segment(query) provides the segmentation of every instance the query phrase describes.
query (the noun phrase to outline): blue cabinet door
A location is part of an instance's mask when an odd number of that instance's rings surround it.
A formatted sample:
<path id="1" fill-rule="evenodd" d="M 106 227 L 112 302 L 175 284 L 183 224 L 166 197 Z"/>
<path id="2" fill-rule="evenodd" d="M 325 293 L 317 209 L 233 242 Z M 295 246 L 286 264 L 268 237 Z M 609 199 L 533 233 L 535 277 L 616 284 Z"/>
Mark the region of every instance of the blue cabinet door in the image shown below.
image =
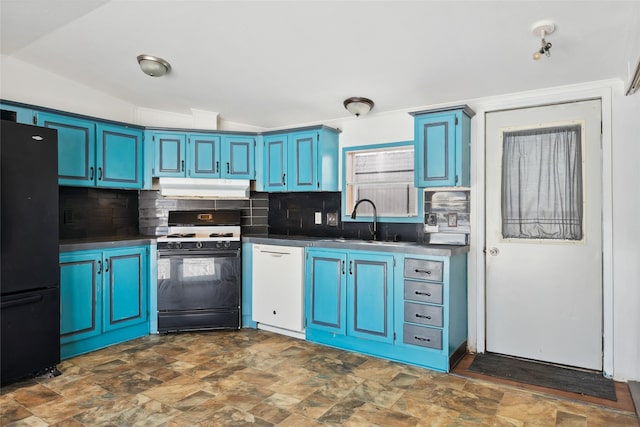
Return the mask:
<path id="1" fill-rule="evenodd" d="M 124 248 L 107 250 L 103 251 L 104 277 L 104 292 L 103 303 L 104 317 L 103 322 L 105 332 L 126 327 L 148 321 L 147 272 L 147 257 L 145 248 Z"/>
<path id="2" fill-rule="evenodd" d="M 470 137 L 471 119 L 476 113 L 467 106 L 461 106 L 446 110 L 436 110 L 413 113 L 415 126 L 414 134 L 415 146 L 415 187 L 436 187 L 459 186 L 468 187 L 470 183 Z"/>
<path id="3" fill-rule="evenodd" d="M 188 138 L 189 154 L 189 166 L 187 169 L 187 175 L 191 177 L 212 178 L 220 178 L 222 166 L 220 136 L 201 134 L 190 134 Z"/>
<path id="4" fill-rule="evenodd" d="M 393 342 L 393 265 L 393 255 L 386 255 L 351 253 L 348 263 L 347 306 L 347 335 L 365 339 L 391 343 Z"/>
<path id="5" fill-rule="evenodd" d="M 230 135 L 224 135 L 222 142 L 222 156 L 225 162 L 222 172 L 222 177 L 232 179 L 255 179 L 255 137 L 250 136 Z"/>
<path id="6" fill-rule="evenodd" d="M 346 335 L 346 264 L 347 258 L 344 252 L 337 252 L 309 249 L 307 253 L 305 275 L 306 292 L 305 303 L 305 311 L 307 319 L 306 328 L 330 332 L 340 335 Z"/>
<path id="7" fill-rule="evenodd" d="M 143 131 L 115 125 L 98 123 L 96 127 L 97 134 L 96 149 L 96 160 L 97 172 L 96 183 L 97 187 L 124 188 L 142 188 L 143 146 Z"/>
<path id="8" fill-rule="evenodd" d="M 58 130 L 58 172 L 60 185 L 83 186 L 94 186 L 96 182 L 95 157 L 95 143 L 96 139 L 95 124 L 90 121 L 48 113 L 37 113 L 37 125 Z"/>
<path id="9" fill-rule="evenodd" d="M 284 134 L 280 135 L 271 135 L 264 138 L 264 166 L 265 178 L 264 187 L 265 191 L 287 191 L 287 158 L 288 136 Z"/>
<path id="10" fill-rule="evenodd" d="M 459 177 L 456 172 L 456 113 L 442 113 L 416 118 L 415 124 L 416 140 L 416 187 L 455 186 Z"/>
<path id="11" fill-rule="evenodd" d="M 153 176 L 158 177 L 186 177 L 186 134 L 161 133 L 153 132 L 152 139 L 154 143 L 154 159 Z"/>
<path id="12" fill-rule="evenodd" d="M 2 110 L 2 120 L 10 120 L 18 122 L 16 123 L 28 124 L 32 125 L 35 124 L 33 120 L 34 118 L 34 112 L 32 109 L 20 107 L 4 103 L 0 103 L 0 110 Z M 8 115 L 7 119 L 4 115 Z"/>
<path id="13" fill-rule="evenodd" d="M 288 190 L 293 191 L 313 191 L 319 189 L 317 165 L 317 151 L 318 133 L 313 130 L 308 132 L 301 132 L 290 134 L 288 142 L 288 148 L 287 171 L 289 176 L 288 181 Z"/>
<path id="14" fill-rule="evenodd" d="M 101 308 L 102 296 L 102 271 L 103 267 L 101 252 L 94 253 L 83 253 L 79 254 L 71 253 L 60 254 L 60 342 L 64 344 L 102 334 L 102 312 Z"/>

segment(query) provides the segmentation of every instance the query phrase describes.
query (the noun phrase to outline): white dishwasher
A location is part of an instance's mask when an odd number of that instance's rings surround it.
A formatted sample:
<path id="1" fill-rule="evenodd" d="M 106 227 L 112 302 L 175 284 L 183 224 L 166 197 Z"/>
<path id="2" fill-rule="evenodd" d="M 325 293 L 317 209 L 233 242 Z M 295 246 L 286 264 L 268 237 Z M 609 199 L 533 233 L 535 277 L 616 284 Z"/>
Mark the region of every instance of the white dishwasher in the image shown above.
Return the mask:
<path id="1" fill-rule="evenodd" d="M 304 338 L 304 248 L 300 247 L 281 246 L 260 244 L 254 244 L 252 255 L 252 316 L 259 328 L 273 331 L 300 338 Z"/>

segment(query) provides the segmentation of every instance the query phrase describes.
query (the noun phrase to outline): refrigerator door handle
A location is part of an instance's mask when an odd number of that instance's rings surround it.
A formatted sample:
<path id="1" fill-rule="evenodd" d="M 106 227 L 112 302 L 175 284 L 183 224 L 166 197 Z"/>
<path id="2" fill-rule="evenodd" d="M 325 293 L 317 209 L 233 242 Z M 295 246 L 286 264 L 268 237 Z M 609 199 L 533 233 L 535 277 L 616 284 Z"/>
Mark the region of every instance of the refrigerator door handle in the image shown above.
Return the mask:
<path id="1" fill-rule="evenodd" d="M 5 309 L 18 306 L 32 304 L 40 302 L 43 298 L 42 295 L 31 295 L 33 296 L 24 297 L 19 299 L 8 301 L 3 301 L 0 305 L 0 309 Z"/>

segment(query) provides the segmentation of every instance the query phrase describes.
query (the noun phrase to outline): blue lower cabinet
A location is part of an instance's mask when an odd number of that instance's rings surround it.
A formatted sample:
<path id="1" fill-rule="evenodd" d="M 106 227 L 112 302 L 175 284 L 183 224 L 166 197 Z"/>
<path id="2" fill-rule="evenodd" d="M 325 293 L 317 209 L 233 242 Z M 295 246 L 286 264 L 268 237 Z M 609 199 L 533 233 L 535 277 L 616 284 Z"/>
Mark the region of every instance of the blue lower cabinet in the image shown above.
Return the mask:
<path id="1" fill-rule="evenodd" d="M 340 335 L 346 335 L 346 317 L 347 313 L 346 292 L 346 286 L 347 277 L 345 273 L 347 256 L 344 252 L 328 251 L 308 249 L 306 256 L 306 265 L 305 272 L 306 276 L 305 285 L 307 322 L 307 329 L 322 331 Z"/>
<path id="2" fill-rule="evenodd" d="M 466 254 L 448 257 L 316 248 L 306 249 L 305 297 L 306 338 L 313 342 L 393 360 L 448 373 L 459 357 L 465 354 L 467 335 L 467 301 Z"/>
<path id="3" fill-rule="evenodd" d="M 305 282 L 306 294 L 307 339 L 323 343 L 353 349 L 359 349 L 351 346 L 361 341 L 372 345 L 376 342 L 393 343 L 393 313 L 392 309 L 394 257 L 390 255 L 361 252 L 348 252 L 337 250 L 308 249 L 306 256 Z"/>
<path id="4" fill-rule="evenodd" d="M 60 258 L 61 328 L 61 355 L 63 359 L 149 334 L 149 321 L 148 304 L 149 284 L 148 269 L 149 249 L 147 245 L 98 251 L 82 251 L 61 253 Z"/>
<path id="5" fill-rule="evenodd" d="M 61 253 L 60 258 L 60 269 L 61 343 L 63 345 L 76 341 L 96 336 L 102 334 L 102 312 L 101 308 L 102 294 L 102 253 Z"/>

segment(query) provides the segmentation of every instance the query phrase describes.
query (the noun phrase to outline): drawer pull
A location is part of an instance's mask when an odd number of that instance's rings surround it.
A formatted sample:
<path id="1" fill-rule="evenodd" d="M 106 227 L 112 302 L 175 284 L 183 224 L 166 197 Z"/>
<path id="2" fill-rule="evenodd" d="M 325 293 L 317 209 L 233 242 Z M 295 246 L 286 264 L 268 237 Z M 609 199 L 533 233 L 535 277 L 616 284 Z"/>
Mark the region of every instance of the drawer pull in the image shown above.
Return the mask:
<path id="1" fill-rule="evenodd" d="M 431 295 L 431 293 L 429 292 L 423 292 L 415 291 L 415 294 L 418 295 L 422 295 L 430 297 Z"/>
<path id="2" fill-rule="evenodd" d="M 432 341 L 428 338 L 421 338 L 423 337 L 414 336 L 414 339 L 420 341 L 427 342 L 429 342 Z"/>
<path id="3" fill-rule="evenodd" d="M 415 272 L 418 273 L 423 273 L 427 275 L 431 275 L 431 271 L 429 270 L 427 270 L 415 269 Z"/>
<path id="4" fill-rule="evenodd" d="M 416 314 L 414 315 L 418 318 L 424 318 L 430 320 L 431 320 L 432 317 L 430 315 L 426 315 Z"/>

